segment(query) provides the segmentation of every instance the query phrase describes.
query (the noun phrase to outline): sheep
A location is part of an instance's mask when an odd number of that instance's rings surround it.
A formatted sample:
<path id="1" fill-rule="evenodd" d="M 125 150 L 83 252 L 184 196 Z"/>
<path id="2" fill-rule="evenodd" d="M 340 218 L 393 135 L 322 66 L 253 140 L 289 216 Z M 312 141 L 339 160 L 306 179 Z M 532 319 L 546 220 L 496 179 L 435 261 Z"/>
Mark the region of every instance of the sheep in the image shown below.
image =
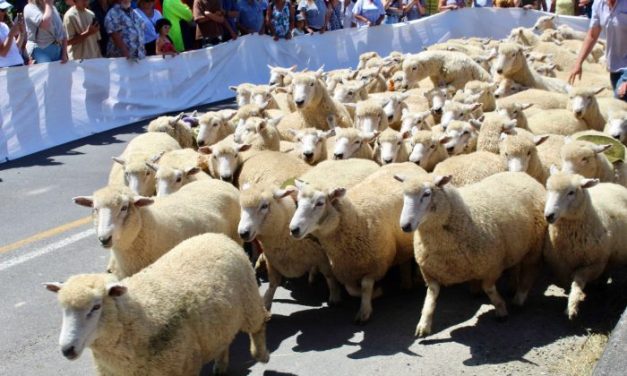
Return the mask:
<path id="1" fill-rule="evenodd" d="M 401 122 L 400 133 L 410 132 L 411 134 L 417 130 L 430 130 L 431 128 L 430 124 L 427 122 L 432 112 L 429 110 L 422 112 L 412 112 L 406 109 L 403 109 L 401 118 Z"/>
<path id="2" fill-rule="evenodd" d="M 328 121 L 328 116 L 334 116 L 336 124 L 343 128 L 352 127 L 352 120 L 344 105 L 334 100 L 330 97 L 329 93 L 320 79 L 321 71 L 316 72 L 294 73 L 292 80 L 292 94 L 297 107 L 297 111 L 283 117 L 277 127 L 283 140 L 293 141 L 292 136 L 286 129 L 294 129 L 298 130 L 313 127 L 322 130 L 329 130 Z"/>
<path id="3" fill-rule="evenodd" d="M 244 83 L 237 86 L 230 86 L 228 88 L 236 93 L 236 101 L 238 108 L 240 108 L 251 103 L 251 91 L 254 85 L 249 83 Z"/>
<path id="4" fill-rule="evenodd" d="M 531 116 L 527 119 L 527 125 L 529 130 L 533 133 L 537 135 L 545 134 L 570 135 L 577 132 L 589 129 L 588 124 L 581 119 L 578 119 L 570 110 L 560 109 L 554 109 L 552 110 L 546 110 Z"/>
<path id="5" fill-rule="evenodd" d="M 467 154 L 476 150 L 478 134 L 481 126 L 481 122 L 472 118 L 469 122 L 455 120 L 449 123 L 446 129 L 445 135 L 449 141 L 443 144 L 449 155 Z"/>
<path id="6" fill-rule="evenodd" d="M 393 91 L 406 92 L 407 90 L 414 89 L 419 87 L 418 82 L 411 83 L 407 80 L 407 76 L 404 71 L 400 70 L 400 71 L 395 72 L 392 76 L 388 81 L 388 91 Z"/>
<path id="7" fill-rule="evenodd" d="M 392 163 L 398 163 L 407 162 L 409 159 L 409 153 L 408 146 L 405 141 L 410 136 L 410 132 L 401 133 L 391 128 L 388 128 L 379 134 L 376 140 L 373 154 L 375 162 L 384 165 Z"/>
<path id="8" fill-rule="evenodd" d="M 333 92 L 333 99 L 341 103 L 356 103 L 361 100 L 365 100 L 368 99 L 368 92 L 365 87 L 366 87 L 365 83 L 361 81 L 353 80 L 344 80 L 337 84 Z"/>
<path id="9" fill-rule="evenodd" d="M 494 90 L 494 95 L 496 99 L 507 97 L 514 94 L 524 91 L 529 88 L 516 82 L 515 81 L 507 78 L 502 78 L 498 83 L 498 87 Z"/>
<path id="10" fill-rule="evenodd" d="M 292 278 L 298 278 L 309 272 L 314 267 L 324 275 L 330 292 L 328 304 L 337 304 L 341 299 L 341 290 L 331 271 L 329 262 L 319 244 L 313 240 L 308 239 L 298 242 L 289 235 L 288 228 L 289 222 L 295 210 L 295 203 L 291 195 L 295 189 L 280 189 L 277 185 L 269 184 L 260 184 L 252 186 L 243 185 L 240 197 L 241 214 L 238 229 L 241 239 L 248 242 L 255 240 L 261 241 L 269 282 L 269 286 L 263 297 L 265 308 L 270 311 L 274 295 L 283 277 Z"/>
<path id="11" fill-rule="evenodd" d="M 526 111 L 530 108 L 535 107 L 535 105 L 528 103 L 508 102 L 504 102 L 499 104 L 496 110 L 497 113 L 505 118 L 512 120 L 516 120 L 516 126 L 519 128 L 528 130 L 528 124 L 527 115 Z"/>
<path id="12" fill-rule="evenodd" d="M 511 95 L 505 98 L 497 99 L 497 108 L 501 108 L 506 104 L 516 104 L 514 103 L 533 105 L 532 110 L 527 110 L 527 114 L 531 115 L 531 112 L 535 111 L 553 109 L 566 109 L 569 101 L 569 95 L 537 89 L 530 89 Z"/>
<path id="13" fill-rule="evenodd" d="M 583 32 L 575 31 L 575 30 L 566 25 L 561 25 L 558 27 L 556 27 L 554 22 L 557 16 L 553 15 L 551 16 L 543 16 L 539 18 L 536 22 L 533 27 L 534 30 L 542 32 L 546 30 L 556 29 L 564 39 L 572 39 L 584 41 L 587 33 Z"/>
<path id="14" fill-rule="evenodd" d="M 478 103 L 482 103 L 482 110 L 488 112 L 494 111 L 496 107 L 496 99 L 494 95 L 494 92 L 497 87 L 496 83 L 483 82 L 479 81 L 468 81 L 466 84 L 462 92 L 459 93 L 459 96 L 456 94 L 453 100 L 462 102 L 467 104 Z"/>
<path id="15" fill-rule="evenodd" d="M 608 114 L 608 120 L 604 130 L 604 132 L 610 135 L 614 138 L 620 141 L 627 146 L 627 111 L 613 111 Z"/>
<path id="16" fill-rule="evenodd" d="M 290 94 L 281 92 L 275 92 L 274 87 L 267 85 L 256 85 L 251 90 L 251 102 L 267 110 L 279 110 L 283 113 L 287 114 L 295 111 L 296 108 Z"/>
<path id="17" fill-rule="evenodd" d="M 452 175 L 451 183 L 455 186 L 459 187 L 479 182 L 490 176 L 506 171 L 507 167 L 503 159 L 498 155 L 493 153 L 481 151 L 477 151 L 469 154 L 458 155 L 448 158 L 437 164 L 433 170 L 433 174 L 441 176 Z"/>
<path id="18" fill-rule="evenodd" d="M 552 54 L 554 61 L 560 69 L 566 69 L 574 65 L 577 58 L 577 52 L 572 52 L 550 42 L 543 42 L 539 37 L 535 35 L 531 29 L 525 29 L 521 27 L 512 29 L 507 42 L 501 43 L 498 48 L 500 49 L 504 44 L 509 45 L 515 44 L 523 48 L 533 48 L 534 51 L 547 54 Z"/>
<path id="19" fill-rule="evenodd" d="M 356 80 L 362 81 L 366 85 L 365 87 L 368 93 L 372 93 L 383 92 L 387 90 L 387 86 L 386 81 L 384 77 L 381 73 L 381 67 L 374 67 L 372 68 L 366 68 L 362 69 L 357 72 Z"/>
<path id="20" fill-rule="evenodd" d="M 380 132 L 388 128 L 388 117 L 383 108 L 381 101 L 376 99 L 367 99 L 369 100 L 361 101 L 355 104 L 347 104 L 347 107 L 355 107 L 355 112 L 354 127 L 366 133 Z"/>
<path id="21" fill-rule="evenodd" d="M 578 315 L 579 305 L 585 298 L 584 289 L 587 283 L 598 279 L 610 266 L 627 264 L 625 245 L 627 241 L 627 222 L 624 217 L 627 210 L 627 188 L 611 183 L 598 183 L 598 180 L 585 178 L 560 171 L 556 168 L 551 168 L 551 175 L 548 179 L 546 205 L 544 214 L 549 224 L 547 239 L 544 250 L 544 257 L 562 286 L 570 286 L 566 313 L 571 321 Z"/>
<path id="22" fill-rule="evenodd" d="M 516 82 L 531 88 L 543 89 L 549 91 L 564 93 L 568 92 L 569 85 L 565 82 L 559 79 L 541 76 L 530 68 L 525 58 L 523 48 L 519 45 L 511 43 L 502 43 L 498 48 L 498 54 L 495 66 L 497 73 Z"/>
<path id="23" fill-rule="evenodd" d="M 255 104 L 251 103 L 243 106 L 239 108 L 234 116 L 231 120 L 231 125 L 234 129 L 234 138 L 238 138 L 240 137 L 245 124 L 246 120 L 251 117 L 255 117 L 266 118 L 268 114 L 265 109 Z"/>
<path id="24" fill-rule="evenodd" d="M 186 185 L 174 194 L 156 200 L 134 194 L 127 186 L 107 186 L 96 191 L 93 196 L 80 196 L 72 198 L 75 203 L 82 206 L 93 208 L 93 215 L 97 238 L 104 248 L 110 248 L 116 263 L 116 277 L 121 278 L 133 275 L 156 260 L 183 240 L 195 235 L 207 232 L 223 233 L 235 240 L 239 239 L 237 232 L 237 223 L 239 219 L 239 193 L 232 185 L 213 179 L 194 182 Z"/>
<path id="25" fill-rule="evenodd" d="M 586 122 L 589 128 L 602 131 L 607 121 L 609 113 L 613 111 L 627 111 L 627 105 L 624 101 L 613 98 L 598 98 L 595 96 L 605 89 L 601 87 L 592 89 L 588 88 L 574 88 L 569 92 L 570 100 L 568 108 L 572 109 L 574 116 Z"/>
<path id="26" fill-rule="evenodd" d="M 381 59 L 381 57 L 377 52 L 371 51 L 370 52 L 366 52 L 361 54 L 359 57 L 359 62 L 356 68 L 358 70 L 360 70 L 366 68 L 366 64 L 369 60 L 374 59 Z"/>
<path id="27" fill-rule="evenodd" d="M 326 160 L 313 167 L 303 174 L 299 176 L 298 180 L 304 181 L 312 188 L 320 190 L 325 190 L 341 186 L 342 187 L 349 188 L 360 183 L 367 177 L 378 170 L 379 166 L 374 161 L 363 159 L 348 159 L 346 160 Z"/>
<path id="28" fill-rule="evenodd" d="M 442 109 L 442 114 L 440 123 L 444 129 L 453 121 L 458 120 L 463 120 L 467 121 L 474 118 L 473 113 L 482 107 L 482 103 L 473 103 L 469 104 L 457 102 L 452 100 L 446 100 Z"/>
<path id="29" fill-rule="evenodd" d="M 323 131 L 313 128 L 307 128 L 299 131 L 292 131 L 294 138 L 297 142 L 296 147 L 293 153 L 299 158 L 304 160 L 308 165 L 314 165 L 327 158 L 327 139 L 335 135 L 335 128 L 328 131 Z"/>
<path id="30" fill-rule="evenodd" d="M 496 289 L 495 284 L 504 270 L 514 266 L 520 266 L 520 279 L 513 302 L 517 305 L 523 304 L 534 281 L 541 257 L 546 228 L 543 214 L 545 191 L 543 186 L 524 173 L 506 172 L 488 177 L 481 182 L 460 188 L 451 187 L 448 183 L 452 180 L 451 176 L 443 176 L 435 174 L 415 177 L 397 176 L 397 180 L 403 181 L 404 203 L 399 225 L 406 233 L 414 232 L 414 247 L 415 257 L 427 286 L 427 294 L 415 334 L 422 337 L 430 334 L 436 302 L 441 287 L 473 280 L 480 280 L 482 288 L 494 306 L 497 317 L 507 317 L 506 304 Z"/>
<path id="31" fill-rule="evenodd" d="M 269 85 L 274 86 L 281 87 L 285 87 L 291 85 L 291 79 L 290 74 L 296 71 L 297 66 L 295 65 L 288 68 L 280 67 L 276 66 L 272 66 L 268 64 L 267 66 L 270 70 Z"/>
<path id="32" fill-rule="evenodd" d="M 205 160 L 201 154 L 191 149 L 181 149 L 168 152 L 161 156 L 158 160 L 158 164 L 151 162 L 147 162 L 146 165 L 155 172 L 156 193 L 157 197 L 167 196 L 177 191 L 183 186 L 194 181 L 210 179 L 209 175 L 202 170 L 207 168 Z"/>
<path id="33" fill-rule="evenodd" d="M 239 245 L 223 234 L 204 234 L 185 240 L 155 263 L 136 275 L 120 280 L 109 274 L 84 274 L 72 276 L 64 283 L 44 283 L 46 289 L 56 293 L 63 312 L 63 322 L 59 341 L 63 355 L 70 360 L 78 358 L 86 346 L 92 349 L 97 375 L 186 375 L 199 374 L 203 364 L 215 359 L 214 373 L 227 372 L 230 345 L 239 331 L 249 333 L 251 354 L 257 361 L 266 363 L 270 358 L 266 348 L 265 329 L 268 314 L 262 305 L 253 271 L 245 254 Z"/>
<path id="34" fill-rule="evenodd" d="M 183 120 L 183 113 L 181 113 L 175 117 L 167 116 L 161 116 L 153 120 L 148 124 L 147 131 L 150 132 L 160 132 L 167 133 L 177 141 L 182 148 L 196 148 L 196 137 L 189 124 Z"/>
<path id="35" fill-rule="evenodd" d="M 201 154 L 211 155 L 208 163 L 211 176 L 217 179 L 231 183 L 234 182 L 238 168 L 242 163 L 245 158 L 244 153 L 252 147 L 248 144 L 239 144 L 228 139 L 226 139 L 218 143 L 209 147 L 205 146 L 198 150 Z"/>
<path id="36" fill-rule="evenodd" d="M 381 294 L 380 289 L 374 289 L 374 283 L 382 278 L 393 264 L 401 264 L 411 260 L 412 240 L 410 234 L 405 234 L 392 224 L 399 214 L 402 206 L 402 199 L 400 187 L 393 183 L 393 176 L 397 174 L 418 175 L 427 173 L 413 163 L 406 163 L 383 166 L 360 183 L 348 189 L 341 187 L 319 190 L 297 182 L 298 193 L 297 200 L 298 206 L 290 222 L 289 228 L 292 236 L 296 239 L 302 239 L 310 234 L 318 240 L 328 257 L 334 274 L 339 282 L 344 285 L 351 296 L 361 296 L 361 306 L 355 318 L 356 323 L 364 323 L 369 320 L 372 312 L 371 300 Z"/>
<path id="37" fill-rule="evenodd" d="M 478 64 L 485 70 L 488 72 L 492 72 L 492 66 L 494 58 L 497 56 L 497 52 L 496 48 L 493 48 L 488 51 L 488 54 L 482 54 L 473 56 L 473 60 Z"/>
<path id="38" fill-rule="evenodd" d="M 301 175 L 311 168 L 311 167 L 302 160 L 291 155 L 273 151 L 261 151 L 246 158 L 238 168 L 233 182 L 236 186 L 241 187 L 245 184 L 267 184 L 275 186 L 279 186 L 288 180 L 293 179 Z"/>
<path id="39" fill-rule="evenodd" d="M 280 122 L 281 118 L 267 119 L 256 117 L 249 117 L 245 122 L 241 130 L 239 137 L 234 137 L 234 141 L 245 144 L 250 144 L 253 150 L 267 150 L 280 151 L 280 136 L 276 126 Z"/>
<path id="40" fill-rule="evenodd" d="M 507 171 L 518 172 L 525 172 L 535 179 L 540 183 L 544 185 L 549 174 L 549 166 L 543 165 L 538 153 L 537 146 L 546 141 L 549 137 L 548 135 L 538 136 L 531 138 L 526 135 L 514 135 L 502 134 L 499 146 L 501 157 L 507 162 Z"/>
<path id="41" fill-rule="evenodd" d="M 338 69 L 334 70 L 324 73 L 324 82 L 329 93 L 333 93 L 337 86 L 337 85 L 345 80 L 353 80 L 356 73 L 350 69 Z"/>
<path id="42" fill-rule="evenodd" d="M 400 130 L 403 110 L 408 110 L 408 105 L 404 101 L 409 98 L 409 94 L 403 93 L 391 93 L 385 97 L 383 105 L 383 109 L 387 118 L 388 123 L 388 127 L 392 128 L 397 131 Z"/>
<path id="43" fill-rule="evenodd" d="M 373 148 L 369 145 L 377 136 L 379 132 L 371 133 L 367 133 L 355 128 L 337 128 L 335 128 L 335 136 L 327 140 L 327 146 L 328 154 L 327 159 L 333 159 L 337 160 L 353 158 L 368 159 L 373 159 Z"/>
<path id="44" fill-rule="evenodd" d="M 212 145 L 220 141 L 229 135 L 234 133 L 235 128 L 228 122 L 236 115 L 237 111 L 228 109 L 206 113 L 199 118 L 199 130 L 196 139 L 197 144 L 199 147 Z"/>
<path id="45" fill-rule="evenodd" d="M 443 108 L 447 100 L 450 100 L 455 92 L 455 87 L 450 85 L 446 86 L 435 87 L 424 94 L 427 99 L 428 101 L 428 108 L 433 116 L 434 124 L 440 124 L 443 111 Z"/>
<path id="46" fill-rule="evenodd" d="M 408 81 L 411 83 L 417 82 L 428 76 L 431 80 L 435 88 L 442 84 L 446 85 L 450 84 L 457 89 L 462 89 L 467 82 L 473 80 L 488 81 L 492 80 L 490 74 L 468 56 L 462 53 L 445 51 L 424 51 L 406 58 L 403 62 L 403 70 L 407 76 Z"/>
<path id="47" fill-rule="evenodd" d="M 481 125 L 479 133 L 478 133 L 476 150 L 481 151 L 485 151 L 497 154 L 499 154 L 499 141 L 502 133 L 511 133 L 518 123 L 516 119 L 511 119 L 508 117 L 495 113 L 488 113 L 485 117 Z"/>
<path id="48" fill-rule="evenodd" d="M 615 183 L 627 186 L 627 169 L 623 163 L 617 163 L 617 168 L 609 161 L 604 152 L 615 146 L 611 144 L 603 144 L 599 145 L 588 141 L 567 138 L 560 151 L 562 162 L 562 172 L 573 174 L 578 174 L 586 178 L 595 178 L 602 182 L 606 182 Z M 573 138 L 578 137 L 575 134 Z"/>
<path id="49" fill-rule="evenodd" d="M 556 71 L 557 67 L 554 63 L 543 63 L 541 64 L 535 64 L 533 65 L 533 69 L 538 73 L 546 77 L 548 77 L 555 78 L 556 76 L 555 69 Z"/>
<path id="50" fill-rule="evenodd" d="M 408 143 L 411 150 L 409 157 L 409 161 L 417 164 L 427 172 L 431 172 L 438 163 L 448 158 L 448 154 L 443 144 L 449 141 L 446 137 L 443 138 L 429 130 L 418 130 L 413 134 Z"/>
<path id="51" fill-rule="evenodd" d="M 145 163 L 156 159 L 165 152 L 180 149 L 178 142 L 166 133 L 156 132 L 148 132 L 137 136 L 130 141 L 121 155 L 117 157 L 112 158 L 114 162 L 110 171 L 108 180 L 108 184 L 113 185 L 127 185 L 138 194 L 149 196 L 154 195 L 154 174 L 146 167 Z"/>

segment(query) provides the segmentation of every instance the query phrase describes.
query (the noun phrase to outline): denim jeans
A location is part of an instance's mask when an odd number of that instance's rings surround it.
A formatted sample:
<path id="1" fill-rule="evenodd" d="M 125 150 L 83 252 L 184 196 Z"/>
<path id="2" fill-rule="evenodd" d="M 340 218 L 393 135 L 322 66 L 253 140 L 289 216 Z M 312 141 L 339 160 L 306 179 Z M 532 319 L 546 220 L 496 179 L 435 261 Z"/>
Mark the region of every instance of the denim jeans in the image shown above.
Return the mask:
<path id="1" fill-rule="evenodd" d="M 37 47 L 36 46 L 32 52 L 31 56 L 37 64 L 50 62 L 57 61 L 61 60 L 61 48 L 59 44 L 54 43 L 44 48 Z"/>
<path id="2" fill-rule="evenodd" d="M 611 73 L 610 74 L 610 79 L 615 93 L 615 97 L 624 101 L 627 101 L 627 95 L 626 95 L 622 97 L 618 97 L 618 89 L 623 83 L 627 82 L 627 69 L 622 71 Z"/>

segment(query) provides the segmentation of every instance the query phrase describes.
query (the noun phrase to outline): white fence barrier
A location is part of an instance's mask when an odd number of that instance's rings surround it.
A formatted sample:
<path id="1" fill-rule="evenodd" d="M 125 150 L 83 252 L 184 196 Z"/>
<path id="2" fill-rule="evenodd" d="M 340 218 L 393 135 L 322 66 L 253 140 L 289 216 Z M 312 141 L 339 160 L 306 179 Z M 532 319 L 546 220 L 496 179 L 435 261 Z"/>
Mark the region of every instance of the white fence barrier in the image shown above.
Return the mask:
<path id="1" fill-rule="evenodd" d="M 452 38 L 468 36 L 504 38 L 512 28 L 520 26 L 531 27 L 543 13 L 518 9 L 498 9 L 482 8 L 447 12 L 409 23 L 389 25 L 366 29 L 349 29 L 311 36 L 298 37 L 292 40 L 275 42 L 268 36 L 248 36 L 212 48 L 187 52 L 172 58 L 151 57 L 138 62 L 131 62 L 124 59 L 99 59 L 69 62 L 63 65 L 59 62 L 0 70 L 0 121 L 0 163 L 97 133 L 161 114 L 229 98 L 234 95 L 227 87 L 244 82 L 265 83 L 269 76 L 267 64 L 283 66 L 298 65 L 299 69 L 316 69 L 322 65 L 327 69 L 355 66 L 361 53 L 374 50 L 383 55 L 392 51 L 417 52 L 426 46 Z M 559 21 L 579 30 L 586 30 L 588 19 L 564 17 Z"/>

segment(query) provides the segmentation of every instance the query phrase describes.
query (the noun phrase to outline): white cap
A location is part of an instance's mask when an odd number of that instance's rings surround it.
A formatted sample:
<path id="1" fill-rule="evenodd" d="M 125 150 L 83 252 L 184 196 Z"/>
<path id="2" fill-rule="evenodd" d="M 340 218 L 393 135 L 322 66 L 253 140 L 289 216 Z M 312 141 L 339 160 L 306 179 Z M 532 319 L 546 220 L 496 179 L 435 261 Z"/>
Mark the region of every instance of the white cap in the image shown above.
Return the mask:
<path id="1" fill-rule="evenodd" d="M 0 0 L 0 9 L 4 9 L 5 10 L 9 9 L 13 7 L 13 5 L 12 5 L 5 0 Z"/>

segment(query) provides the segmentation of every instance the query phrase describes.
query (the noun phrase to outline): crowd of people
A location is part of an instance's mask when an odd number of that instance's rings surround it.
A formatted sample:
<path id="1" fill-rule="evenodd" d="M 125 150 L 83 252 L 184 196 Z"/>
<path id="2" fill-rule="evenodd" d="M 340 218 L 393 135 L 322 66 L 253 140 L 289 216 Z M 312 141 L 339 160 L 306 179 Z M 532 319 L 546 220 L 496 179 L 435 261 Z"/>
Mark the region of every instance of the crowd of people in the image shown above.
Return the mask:
<path id="1" fill-rule="evenodd" d="M 545 10 L 549 8 L 560 14 L 588 14 L 593 0 L 550 0 L 548 5 L 542 0 L 68 0 L 55 4 L 54 0 L 10 0 L 0 0 L 0 68 L 56 61 L 66 62 L 70 59 L 87 59 L 103 57 L 121 57 L 140 59 L 152 55 L 174 55 L 180 52 L 216 45 L 250 33 L 266 34 L 277 40 L 351 27 L 373 27 L 383 23 L 390 24 L 418 19 L 436 11 L 449 11 L 468 6 L 479 7 L 521 7 Z M 430 5 L 437 5 L 437 9 L 429 11 Z"/>

